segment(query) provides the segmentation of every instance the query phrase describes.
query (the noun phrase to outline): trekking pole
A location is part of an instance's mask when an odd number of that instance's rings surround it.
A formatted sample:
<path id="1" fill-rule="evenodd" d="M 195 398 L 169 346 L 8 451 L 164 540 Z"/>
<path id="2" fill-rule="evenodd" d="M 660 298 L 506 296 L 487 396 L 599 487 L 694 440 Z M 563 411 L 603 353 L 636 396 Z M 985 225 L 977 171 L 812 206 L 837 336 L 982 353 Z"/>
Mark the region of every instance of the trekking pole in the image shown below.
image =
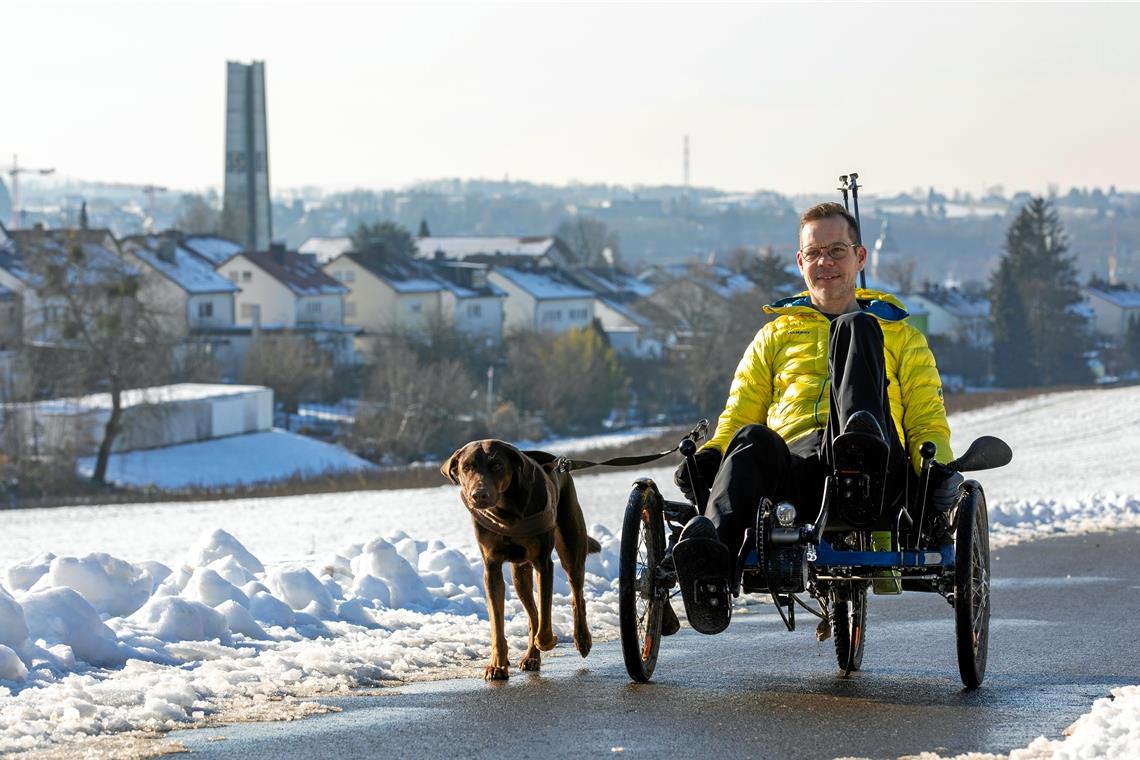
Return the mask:
<path id="1" fill-rule="evenodd" d="M 848 179 L 848 175 L 840 175 L 839 180 L 840 184 L 838 188 L 842 194 L 844 209 L 850 211 L 848 195 L 848 188 L 847 183 Z"/>
<path id="2" fill-rule="evenodd" d="M 853 172 L 847 175 L 848 181 L 848 187 L 851 195 L 853 215 L 856 221 L 856 245 L 862 246 L 861 237 L 861 224 L 858 200 L 858 192 L 859 186 L 857 182 L 858 177 L 858 173 Z M 866 287 L 865 267 L 860 273 L 860 286 L 865 289 Z M 846 191 L 844 197 L 846 202 Z"/>

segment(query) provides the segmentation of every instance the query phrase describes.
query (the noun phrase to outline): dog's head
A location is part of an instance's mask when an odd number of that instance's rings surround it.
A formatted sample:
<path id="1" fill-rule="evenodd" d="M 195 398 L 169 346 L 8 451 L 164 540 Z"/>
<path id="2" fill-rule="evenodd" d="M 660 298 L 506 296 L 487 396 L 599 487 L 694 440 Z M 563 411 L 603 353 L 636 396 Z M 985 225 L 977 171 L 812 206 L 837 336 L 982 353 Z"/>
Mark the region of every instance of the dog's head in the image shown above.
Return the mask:
<path id="1" fill-rule="evenodd" d="M 441 473 L 452 482 L 460 486 L 462 500 L 472 509 L 490 509 L 503 505 L 504 495 L 516 488 L 528 492 L 533 488 L 535 478 L 542 479 L 541 470 L 515 447 L 500 440 L 488 439 L 468 443 L 454 452 L 441 466 Z"/>

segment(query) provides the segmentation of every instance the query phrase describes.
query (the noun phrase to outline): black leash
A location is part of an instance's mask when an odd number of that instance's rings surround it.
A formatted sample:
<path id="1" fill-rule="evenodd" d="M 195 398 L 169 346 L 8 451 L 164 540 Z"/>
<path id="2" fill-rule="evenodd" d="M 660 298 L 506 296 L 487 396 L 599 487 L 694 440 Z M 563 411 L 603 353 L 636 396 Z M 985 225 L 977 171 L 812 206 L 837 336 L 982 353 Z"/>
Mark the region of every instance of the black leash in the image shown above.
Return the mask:
<path id="1" fill-rule="evenodd" d="M 616 457 L 600 462 L 595 462 L 587 460 L 577 460 L 562 456 L 555 457 L 555 469 L 560 472 L 566 473 L 577 470 L 600 466 L 625 467 L 640 465 L 655 461 L 679 450 L 680 444 L 668 450 L 653 454 Z M 702 419 L 686 438 L 695 441 L 701 440 L 707 431 L 709 421 Z"/>

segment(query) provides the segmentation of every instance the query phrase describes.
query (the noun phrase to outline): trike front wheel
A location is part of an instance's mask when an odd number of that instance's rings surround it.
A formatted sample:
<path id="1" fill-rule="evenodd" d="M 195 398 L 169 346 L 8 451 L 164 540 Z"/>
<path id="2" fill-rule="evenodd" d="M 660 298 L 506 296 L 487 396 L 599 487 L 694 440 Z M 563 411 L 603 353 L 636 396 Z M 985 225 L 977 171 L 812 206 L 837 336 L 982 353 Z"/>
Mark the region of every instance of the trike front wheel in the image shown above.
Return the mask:
<path id="1" fill-rule="evenodd" d="M 639 483 L 630 495 L 624 515 L 620 553 L 619 578 L 619 616 L 623 655 L 627 671 L 635 682 L 648 682 L 654 670 L 660 646 L 660 632 L 664 605 L 669 603 L 666 589 L 657 587 L 656 571 L 664 555 L 665 539 L 661 497 L 653 483 Z"/>

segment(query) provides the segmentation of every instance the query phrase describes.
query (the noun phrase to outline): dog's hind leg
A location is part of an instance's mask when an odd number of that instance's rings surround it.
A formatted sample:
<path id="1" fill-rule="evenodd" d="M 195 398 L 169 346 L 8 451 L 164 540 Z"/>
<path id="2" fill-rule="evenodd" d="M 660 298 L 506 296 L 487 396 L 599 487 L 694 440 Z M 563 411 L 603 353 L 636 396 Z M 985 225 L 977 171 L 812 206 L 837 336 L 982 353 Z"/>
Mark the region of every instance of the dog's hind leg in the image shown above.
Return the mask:
<path id="1" fill-rule="evenodd" d="M 505 582 L 503 576 L 501 562 L 489 562 L 485 558 L 484 581 L 491 636 L 491 660 L 484 673 L 485 680 L 505 680 L 509 678 L 508 647 L 505 634 L 504 608 L 505 600 Z"/>
<path id="2" fill-rule="evenodd" d="M 592 648 L 592 638 L 587 624 L 584 593 L 584 583 L 586 556 L 586 546 L 569 547 L 560 534 L 556 546 L 560 560 L 569 582 L 574 623 L 573 638 L 576 648 L 582 657 L 586 657 Z"/>
<path id="3" fill-rule="evenodd" d="M 539 583 L 539 623 L 536 641 L 538 648 L 544 651 L 552 650 L 557 645 L 557 640 L 552 631 L 552 607 L 554 564 L 547 544 L 547 550 L 543 552 L 535 564 Z"/>
<path id="4" fill-rule="evenodd" d="M 520 669 L 524 671 L 536 671 L 540 669 L 541 661 L 541 653 L 537 643 L 539 631 L 539 614 L 535 603 L 533 591 L 534 582 L 532 565 L 528 563 L 513 563 L 512 568 L 512 577 L 516 594 L 520 600 L 528 616 L 528 647 L 519 664 Z"/>

